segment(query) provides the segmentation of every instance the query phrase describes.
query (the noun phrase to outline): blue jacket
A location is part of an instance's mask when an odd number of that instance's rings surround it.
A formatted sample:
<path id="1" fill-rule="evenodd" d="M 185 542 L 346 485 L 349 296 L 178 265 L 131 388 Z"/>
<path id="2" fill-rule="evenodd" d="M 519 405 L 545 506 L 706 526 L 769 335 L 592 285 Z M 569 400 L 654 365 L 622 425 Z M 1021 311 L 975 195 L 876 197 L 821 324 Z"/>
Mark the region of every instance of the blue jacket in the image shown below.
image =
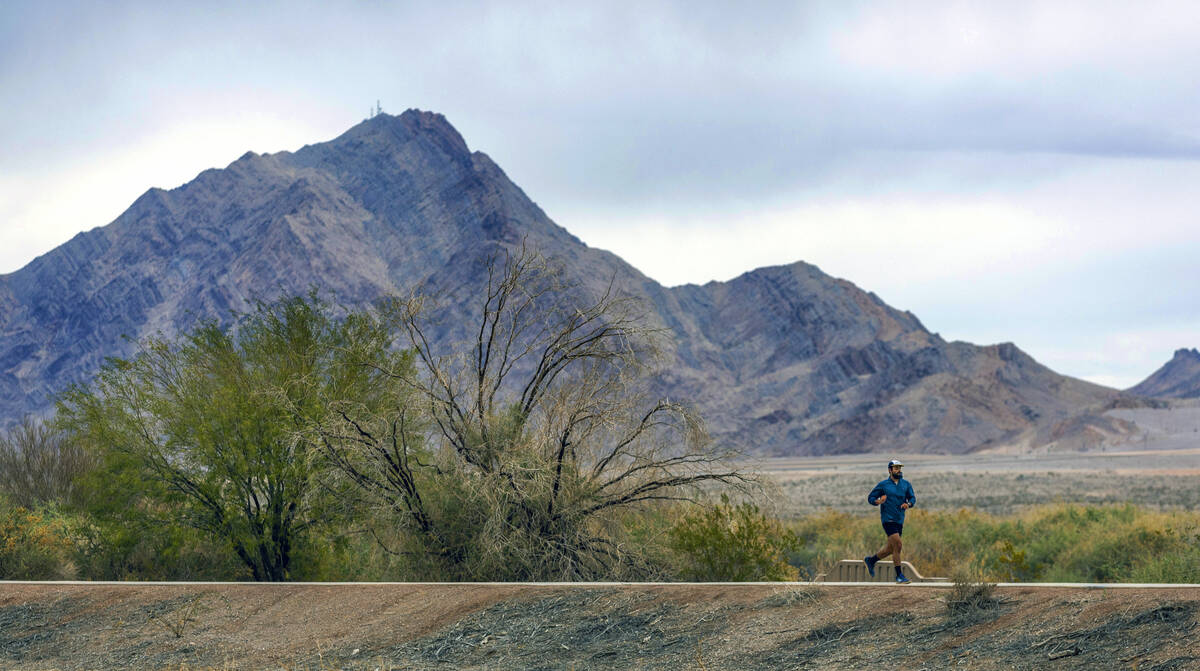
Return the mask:
<path id="1" fill-rule="evenodd" d="M 915 505 L 915 495 L 911 484 L 903 477 L 896 483 L 889 477 L 878 483 L 868 495 L 867 500 L 872 505 L 880 505 L 876 502 L 880 496 L 886 494 L 887 498 L 880 507 L 881 521 L 885 523 L 896 523 L 903 524 L 905 517 L 905 511 L 900 508 L 901 503 L 907 503 L 911 506 Z"/>

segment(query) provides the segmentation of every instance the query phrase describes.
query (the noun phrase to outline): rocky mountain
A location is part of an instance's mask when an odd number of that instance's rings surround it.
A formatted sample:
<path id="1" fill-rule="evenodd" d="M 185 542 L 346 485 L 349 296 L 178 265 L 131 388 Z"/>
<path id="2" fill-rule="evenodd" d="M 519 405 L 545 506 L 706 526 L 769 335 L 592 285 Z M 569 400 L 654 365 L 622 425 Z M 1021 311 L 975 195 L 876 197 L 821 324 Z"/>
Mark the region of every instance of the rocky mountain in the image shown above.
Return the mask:
<path id="1" fill-rule="evenodd" d="M 1165 398 L 1200 398 L 1200 350 L 1181 348 L 1176 351 L 1172 359 L 1142 382 L 1126 391 L 1137 396 Z"/>
<path id="2" fill-rule="evenodd" d="M 597 287 L 614 278 L 623 290 L 645 298 L 651 321 L 675 335 L 658 383 L 661 392 L 692 400 L 707 418 L 716 439 L 756 452 L 786 454 L 873 451 L 961 452 L 992 446 L 1026 447 L 1067 442 L 1084 430 L 1118 437 L 1134 428 L 1102 414 L 1119 392 L 1055 374 L 1010 344 L 983 347 L 944 340 L 927 330 L 914 315 L 891 308 L 874 295 L 805 263 L 758 269 L 727 282 L 664 288 L 609 252 L 588 247 L 554 222 L 483 153 L 473 151 L 441 115 L 412 110 L 397 116 L 377 115 L 331 141 L 269 155 L 246 154 L 224 169 L 207 170 L 176 190 L 150 189 L 110 225 L 83 233 L 0 280 L 0 416 L 10 421 L 27 412 L 47 412 L 55 393 L 94 374 L 105 357 L 130 354 L 136 340 L 158 332 L 171 337 L 206 317 L 227 321 L 251 299 L 305 291 L 314 284 L 343 302 L 360 303 L 422 283 L 443 298 L 445 323 L 459 322 L 485 281 L 479 260 L 489 250 L 523 243 L 561 260 L 586 286 Z"/>

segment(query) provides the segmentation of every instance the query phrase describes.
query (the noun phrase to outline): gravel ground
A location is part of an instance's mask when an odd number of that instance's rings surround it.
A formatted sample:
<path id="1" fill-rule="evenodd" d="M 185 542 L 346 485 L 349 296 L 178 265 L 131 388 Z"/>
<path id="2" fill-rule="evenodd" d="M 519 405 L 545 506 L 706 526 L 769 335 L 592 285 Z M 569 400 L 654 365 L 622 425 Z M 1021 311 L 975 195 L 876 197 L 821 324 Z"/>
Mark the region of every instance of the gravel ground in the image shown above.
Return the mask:
<path id="1" fill-rule="evenodd" d="M 951 610 L 949 589 L 916 586 L 708 585 L 539 586 L 533 585 L 69 585 L 0 583 L 0 669 L 576 669 L 850 669 L 902 667 L 913 669 L 1200 669 L 1200 588 L 998 588 L 991 597 Z"/>

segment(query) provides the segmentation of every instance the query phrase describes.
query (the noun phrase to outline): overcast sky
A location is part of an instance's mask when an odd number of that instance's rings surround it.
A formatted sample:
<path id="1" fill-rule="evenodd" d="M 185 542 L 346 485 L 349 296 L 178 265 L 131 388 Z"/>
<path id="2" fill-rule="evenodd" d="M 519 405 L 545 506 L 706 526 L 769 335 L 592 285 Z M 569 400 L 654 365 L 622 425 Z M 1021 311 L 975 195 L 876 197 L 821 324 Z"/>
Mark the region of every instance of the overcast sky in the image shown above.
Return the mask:
<path id="1" fill-rule="evenodd" d="M 756 267 L 804 260 L 875 293 L 947 338 L 984 344 L 1012 341 L 1058 372 L 1124 388 L 1163 365 L 1176 348 L 1200 345 L 1200 4 L 1190 2 L 800 3 L 613 2 L 471 3 L 25 2 L 0 2 L 0 273 L 12 272 L 83 230 L 109 223 L 148 187 L 174 188 L 208 167 L 224 167 L 246 151 L 274 152 L 330 139 L 366 117 L 377 99 L 390 114 L 412 107 L 444 113 L 473 149 L 487 152 L 553 219 L 591 245 L 609 249 L 665 285 L 729 279 Z"/>

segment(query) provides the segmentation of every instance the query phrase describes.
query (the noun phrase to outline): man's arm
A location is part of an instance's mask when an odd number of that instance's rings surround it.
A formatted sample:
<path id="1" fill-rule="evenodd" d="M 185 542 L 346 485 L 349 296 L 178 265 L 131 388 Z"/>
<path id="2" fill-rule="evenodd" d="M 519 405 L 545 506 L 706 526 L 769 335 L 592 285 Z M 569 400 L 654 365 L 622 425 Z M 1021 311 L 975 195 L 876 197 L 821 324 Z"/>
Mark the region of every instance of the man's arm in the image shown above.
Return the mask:
<path id="1" fill-rule="evenodd" d="M 915 506 L 915 493 L 910 483 L 906 482 L 907 488 L 905 501 L 910 508 Z"/>
<path id="2" fill-rule="evenodd" d="M 868 503 L 874 506 L 883 503 L 879 499 L 882 494 L 882 487 L 877 485 L 867 496 Z"/>

